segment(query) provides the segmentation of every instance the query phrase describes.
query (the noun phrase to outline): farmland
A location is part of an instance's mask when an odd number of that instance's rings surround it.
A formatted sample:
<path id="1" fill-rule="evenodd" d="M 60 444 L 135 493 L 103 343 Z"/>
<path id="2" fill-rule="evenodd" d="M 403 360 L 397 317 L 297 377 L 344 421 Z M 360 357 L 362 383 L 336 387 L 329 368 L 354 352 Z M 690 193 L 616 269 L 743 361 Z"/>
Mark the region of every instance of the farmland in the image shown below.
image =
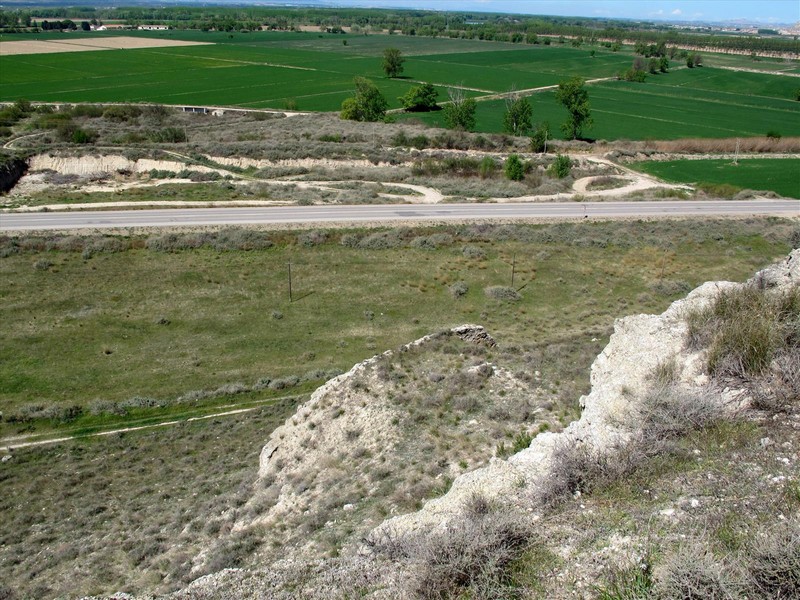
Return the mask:
<path id="1" fill-rule="evenodd" d="M 424 38 L 303 33 L 221 33 L 169 31 L 143 35 L 178 40 L 212 42 L 203 46 L 0 57 L 0 100 L 10 101 L 21 97 L 44 102 L 152 102 L 168 104 L 198 104 L 282 109 L 289 105 L 308 111 L 336 111 L 351 93 L 353 76 L 372 77 L 393 108 L 400 107 L 398 98 L 419 80 L 434 83 L 444 101 L 447 86 L 464 86 L 472 96 L 551 86 L 568 77 L 609 78 L 629 67 L 633 56 L 628 52 L 615 53 L 604 48 L 570 47 L 555 44 L 522 47 L 508 43 Z M 791 96 L 798 83 L 795 78 L 764 74 L 734 72 L 710 67 L 677 70 L 681 63 L 674 61 L 672 72 L 650 77 L 645 84 L 609 81 L 592 85 L 589 95 L 596 125 L 585 134 L 594 139 L 674 139 L 682 137 L 725 137 L 761 135 L 775 129 L 785 136 L 800 135 L 800 106 Z M 533 96 L 534 120 L 549 120 L 556 136 L 566 113 L 556 102 L 551 90 Z M 386 79 L 381 71 L 379 57 L 384 47 L 397 46 L 407 58 L 403 79 Z M 487 132 L 500 131 L 504 106 L 502 101 L 479 102 L 477 130 Z M 441 113 L 413 116 L 431 124 L 441 124 Z M 3 40 L 32 39 L 30 35 L 4 36 Z M 65 34 L 39 34 L 36 38 L 57 39 Z"/>
<path id="2" fill-rule="evenodd" d="M 731 186 L 731 193 L 737 188 L 756 190 L 772 190 L 784 196 L 800 199 L 800 159 L 753 159 L 741 160 L 735 165 L 731 159 L 695 160 L 649 161 L 632 165 L 633 167 L 668 181 L 679 183 L 723 185 Z"/>

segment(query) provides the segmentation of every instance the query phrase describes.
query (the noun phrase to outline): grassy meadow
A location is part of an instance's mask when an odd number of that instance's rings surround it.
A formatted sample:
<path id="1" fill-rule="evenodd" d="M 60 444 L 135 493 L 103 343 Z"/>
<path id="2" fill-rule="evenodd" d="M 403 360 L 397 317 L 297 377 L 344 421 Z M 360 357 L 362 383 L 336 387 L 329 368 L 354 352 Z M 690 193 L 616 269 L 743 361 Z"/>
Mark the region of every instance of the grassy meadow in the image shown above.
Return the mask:
<path id="1" fill-rule="evenodd" d="M 787 197 L 800 199 L 800 159 L 748 159 L 739 160 L 735 165 L 731 159 L 702 160 L 644 161 L 630 166 L 670 182 L 699 185 L 728 186 L 733 194 L 741 189 L 760 190 L 770 190 Z"/>
<path id="2" fill-rule="evenodd" d="M 168 104 L 199 104 L 281 109 L 290 104 L 303 111 L 336 111 L 351 93 L 354 76 L 373 78 L 393 109 L 401 107 L 398 98 L 419 81 L 434 83 L 445 101 L 447 86 L 465 86 L 467 95 L 476 96 L 555 85 L 566 77 L 609 78 L 630 67 L 633 57 L 628 48 L 616 53 L 601 47 L 553 45 L 522 46 L 508 43 L 376 35 L 371 36 L 272 32 L 235 33 L 170 31 L 134 33 L 146 37 L 212 42 L 203 46 L 12 56 L 0 57 L 0 100 L 12 101 L 18 98 L 55 102 L 154 102 Z M 671 73 L 650 76 L 645 84 L 610 81 L 591 86 L 590 99 L 596 124 L 584 134 L 593 139 L 676 139 L 682 137 L 726 137 L 762 135 L 773 129 L 785 136 L 800 135 L 800 105 L 791 98 L 796 85 L 794 78 L 758 73 L 745 73 L 706 67 L 688 70 L 675 60 Z M 567 116 L 550 92 L 533 95 L 534 121 L 550 121 L 555 136 L 561 136 L 558 126 Z M 502 130 L 503 101 L 480 102 L 476 128 L 484 133 Z M 390 45 L 399 48 L 407 58 L 403 78 L 387 79 L 381 70 L 381 52 Z M 442 124 L 442 113 L 409 116 L 431 124 Z M 79 37 L 83 34 L 38 34 L 39 38 Z M 29 39 L 31 34 L 5 35 L 2 40 Z M 709 56 L 705 64 L 714 65 L 714 56 Z"/>
<path id="3" fill-rule="evenodd" d="M 457 226 L 428 230 L 398 229 L 375 231 L 259 234 L 269 248 L 238 251 L 196 246 L 197 235 L 96 240 L 82 247 L 74 238 L 29 239 L 20 245 L 6 238 L 0 266 L 0 314 L 6 335 L 0 351 L 0 431 L 6 435 L 56 427 L 97 427 L 96 407 L 124 403 L 137 409 L 117 416 L 144 418 L 186 410 L 186 399 L 217 403 L 240 398 L 266 403 L 278 393 L 257 382 L 297 377 L 304 392 L 326 372 L 346 369 L 368 356 L 437 330 L 466 322 L 481 323 L 506 344 L 521 345 L 606 331 L 617 314 L 663 310 L 667 302 L 707 279 L 737 279 L 786 252 L 790 225 L 778 220 L 697 224 L 687 222 L 566 224 L 545 226 Z M 511 264 L 516 261 L 514 285 L 523 299 L 509 303 L 485 297 L 485 287 L 511 284 Z M 469 291 L 455 298 L 449 287 L 463 281 Z M 292 263 L 292 303 L 288 294 L 288 263 Z M 46 419 L 46 407 L 58 407 L 55 418 Z M 75 248 L 79 251 L 51 250 L 47 247 Z"/>

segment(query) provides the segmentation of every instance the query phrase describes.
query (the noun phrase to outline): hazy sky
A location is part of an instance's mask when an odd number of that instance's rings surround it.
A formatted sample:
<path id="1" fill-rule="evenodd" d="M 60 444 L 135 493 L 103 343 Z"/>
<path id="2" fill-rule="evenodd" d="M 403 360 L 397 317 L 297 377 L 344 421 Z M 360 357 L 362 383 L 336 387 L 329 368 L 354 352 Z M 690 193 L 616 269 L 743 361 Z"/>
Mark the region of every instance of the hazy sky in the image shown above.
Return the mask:
<path id="1" fill-rule="evenodd" d="M 353 6 L 423 8 L 437 10 L 500 12 L 511 12 L 527 14 L 558 15 L 689 21 L 694 20 L 715 21 L 742 20 L 764 22 L 794 23 L 800 21 L 800 0 L 339 0 L 338 0 L 323 0 L 323 4 L 333 4 Z"/>

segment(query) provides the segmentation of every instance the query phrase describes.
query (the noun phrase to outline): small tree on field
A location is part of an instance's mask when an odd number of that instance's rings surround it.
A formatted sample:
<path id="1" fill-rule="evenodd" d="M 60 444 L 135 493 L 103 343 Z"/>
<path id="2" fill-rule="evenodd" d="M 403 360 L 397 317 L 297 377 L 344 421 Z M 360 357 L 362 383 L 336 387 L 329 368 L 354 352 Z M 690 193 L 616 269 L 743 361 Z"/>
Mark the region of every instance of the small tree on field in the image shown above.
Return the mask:
<path id="1" fill-rule="evenodd" d="M 400 50 L 395 48 L 385 48 L 383 55 L 383 60 L 382 67 L 388 78 L 400 76 L 404 70 L 403 65 L 405 59 L 402 55 Z"/>
<path id="2" fill-rule="evenodd" d="M 524 166 L 519 157 L 515 154 L 511 154 L 505 162 L 505 173 L 507 178 L 513 181 L 521 181 L 524 177 Z"/>
<path id="3" fill-rule="evenodd" d="M 524 135 L 531 129 L 532 108 L 528 99 L 515 94 L 506 100 L 506 110 L 503 119 L 503 127 L 504 131 L 515 136 Z"/>
<path id="4" fill-rule="evenodd" d="M 566 108 L 569 113 L 568 119 L 561 127 L 565 134 L 571 139 L 577 139 L 581 134 L 584 127 L 590 127 L 593 122 L 590 112 L 588 97 L 588 93 L 584 86 L 584 81 L 578 77 L 574 77 L 560 83 L 556 92 L 556 99 Z"/>
<path id="5" fill-rule="evenodd" d="M 404 109 L 410 112 L 425 112 L 435 110 L 438 108 L 437 104 L 438 92 L 431 83 L 425 83 L 412 88 L 403 96 L 399 98 Z"/>
<path id="6" fill-rule="evenodd" d="M 694 53 L 692 54 L 687 54 L 686 61 L 687 67 L 692 68 L 702 66 L 702 60 L 699 54 Z"/>
<path id="7" fill-rule="evenodd" d="M 472 130 L 475 126 L 475 114 L 477 106 L 475 99 L 471 98 L 466 98 L 463 90 L 450 88 L 448 92 L 451 102 L 444 107 L 444 119 L 448 128 L 455 129 Z"/>
<path id="8" fill-rule="evenodd" d="M 543 122 L 537 124 L 531 137 L 531 151 L 539 153 L 546 151 L 547 142 L 551 137 L 549 122 Z"/>
<path id="9" fill-rule="evenodd" d="M 669 62 L 669 58 L 665 56 L 664 56 L 660 58 L 659 63 L 659 70 L 663 73 L 664 73 L 668 72 L 670 64 Z"/>
<path id="10" fill-rule="evenodd" d="M 375 85 L 366 78 L 356 77 L 354 81 L 356 89 L 355 95 L 343 101 L 340 116 L 341 119 L 358 121 L 379 121 L 385 118 L 388 103 Z"/>

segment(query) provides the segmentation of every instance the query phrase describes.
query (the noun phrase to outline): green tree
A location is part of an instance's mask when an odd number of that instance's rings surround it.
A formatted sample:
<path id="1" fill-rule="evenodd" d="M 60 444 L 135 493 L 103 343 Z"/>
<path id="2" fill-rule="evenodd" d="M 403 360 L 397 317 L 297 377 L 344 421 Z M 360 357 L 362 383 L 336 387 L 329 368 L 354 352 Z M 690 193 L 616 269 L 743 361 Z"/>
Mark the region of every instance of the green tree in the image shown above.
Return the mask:
<path id="1" fill-rule="evenodd" d="M 556 92 L 556 98 L 569 112 L 568 120 L 561 126 L 562 131 L 571 139 L 577 139 L 581 134 L 584 127 L 590 127 L 593 122 L 590 112 L 588 93 L 584 86 L 584 80 L 579 77 L 574 77 L 560 83 Z"/>
<path id="2" fill-rule="evenodd" d="M 503 130 L 515 136 L 524 135 L 531 129 L 532 107 L 527 98 L 515 95 L 508 98 L 506 102 L 506 110 L 503 119 Z"/>
<path id="3" fill-rule="evenodd" d="M 506 161 L 504 169 L 507 178 L 513 181 L 520 181 L 524 179 L 524 166 L 517 154 L 511 154 Z"/>
<path id="4" fill-rule="evenodd" d="M 431 83 L 425 83 L 419 86 L 413 87 L 403 96 L 399 98 L 404 109 L 410 112 L 425 112 L 438 109 L 437 104 L 438 92 Z"/>
<path id="5" fill-rule="evenodd" d="M 354 80 L 356 90 L 354 96 L 345 100 L 342 104 L 340 119 L 359 121 L 379 121 L 385 118 L 388 106 L 387 102 L 376 86 L 370 81 L 361 77 L 356 77 Z"/>
<path id="6" fill-rule="evenodd" d="M 450 89 L 448 92 L 450 97 L 450 101 L 444 108 L 444 120 L 448 128 L 455 129 L 472 130 L 475 126 L 475 115 L 477 104 L 474 98 L 466 98 L 462 89 Z"/>
<path id="7" fill-rule="evenodd" d="M 402 55 L 400 50 L 395 48 L 385 48 L 383 55 L 383 60 L 382 67 L 388 78 L 400 76 L 404 70 L 403 65 L 405 59 Z"/>

